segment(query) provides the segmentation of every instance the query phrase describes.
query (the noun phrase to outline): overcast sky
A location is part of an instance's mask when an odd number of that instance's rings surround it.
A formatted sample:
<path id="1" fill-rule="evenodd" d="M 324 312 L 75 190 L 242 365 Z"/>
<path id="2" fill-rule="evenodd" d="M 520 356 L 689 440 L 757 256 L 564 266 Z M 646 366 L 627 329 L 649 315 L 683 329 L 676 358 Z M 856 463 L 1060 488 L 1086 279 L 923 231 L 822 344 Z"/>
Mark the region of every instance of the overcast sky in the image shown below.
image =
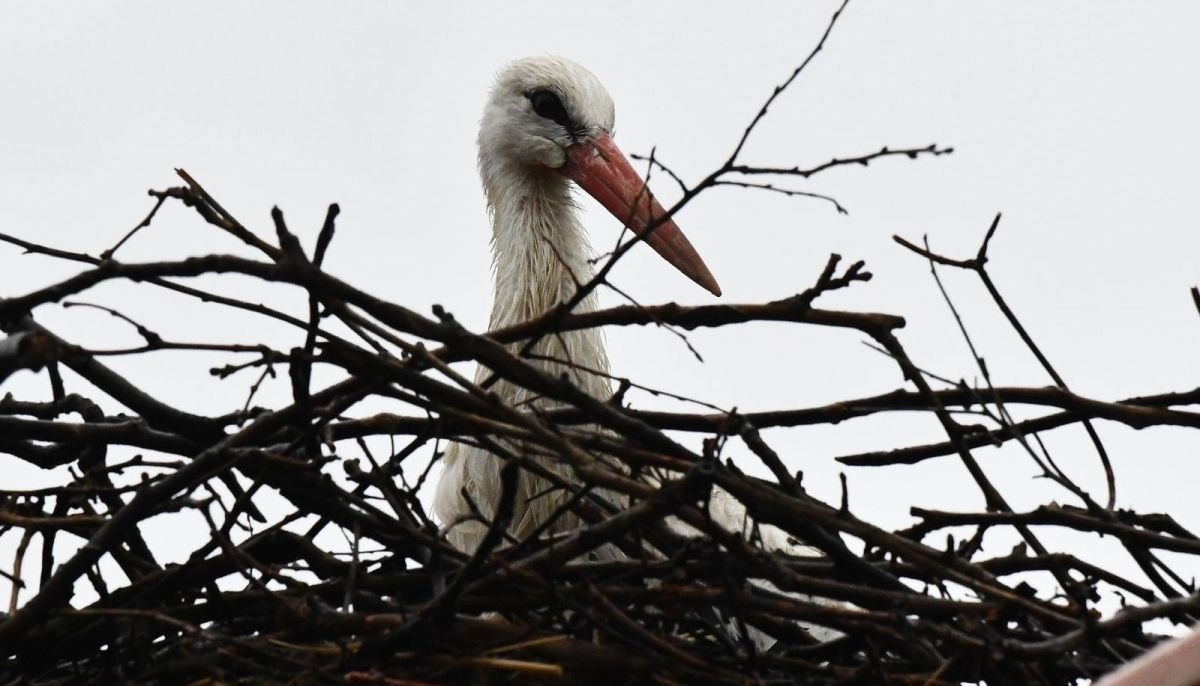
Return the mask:
<path id="1" fill-rule="evenodd" d="M 178 184 L 172 168 L 184 167 L 245 223 L 270 236 L 268 209 L 277 203 L 310 246 L 329 201 L 344 210 L 326 267 L 360 287 L 422 312 L 439 302 L 476 330 L 484 328 L 490 304 L 489 228 L 475 170 L 474 138 L 485 95 L 496 69 L 512 58 L 550 52 L 573 58 L 597 73 L 617 102 L 617 142 L 629 152 L 656 153 L 688 180 L 696 180 L 722 162 L 764 97 L 809 52 L 837 3 L 656 3 L 145 2 L 0 4 L 0 232 L 97 254 L 135 224 L 151 206 L 144 190 Z M 956 148 L 950 156 L 834 170 L 797 187 L 834 195 L 851 211 L 843 217 L 821 202 L 723 188 L 704 195 L 677 218 L 733 302 L 775 299 L 809 286 L 832 251 L 866 262 L 876 279 L 822 301 L 826 306 L 896 313 L 908 318 L 900 338 L 923 368 L 954 378 L 977 374 L 923 261 L 891 242 L 896 232 L 963 258 L 973 254 L 994 213 L 1005 212 L 989 265 L 1000 288 L 1073 389 L 1106 400 L 1197 387 L 1200 320 L 1186 289 L 1200 280 L 1195 161 L 1200 155 L 1197 27 L 1200 6 L 1186 2 L 951 3 L 858 1 L 852 3 L 823 53 L 777 103 L 744 152 L 750 164 L 805 166 L 877 149 L 938 143 Z M 903 383 L 894 365 L 847 332 L 764 324 L 691 335 L 707 362 L 699 364 L 672 336 L 651 330 L 612 330 L 607 336 L 614 371 L 645 383 L 745 410 L 808 406 L 893 390 Z M 1120 506 L 1168 513 L 1200 530 L 1196 432 L 1099 424 L 1118 473 Z M 932 417 L 909 414 L 766 434 L 818 496 L 839 496 L 837 455 L 941 439 Z M 908 506 L 978 510 L 983 501 L 956 458 L 909 467 L 848 470 L 851 507 L 861 516 L 891 527 L 906 524 Z M 297 344 L 299 335 L 166 293 L 120 285 L 103 286 L 79 299 L 118 306 L 171 339 Z M 200 413 L 241 406 L 250 377 L 220 383 L 205 371 L 232 358 L 164 352 L 144 359 L 111 360 L 132 381 Z M 943 274 L 998 384 L 1043 385 L 1050 382 L 969 274 Z M 173 204 L 120 254 L 127 261 L 241 250 L 237 244 Z M 617 282 L 642 301 L 712 302 L 712 298 L 643 249 L 617 269 Z M 1018 510 L 1070 495 L 1033 478 L 1034 466 L 1008 446 L 975 453 Z M 135 332 L 100 313 L 45 306 L 36 316 L 65 336 L 97 346 L 137 343 Z M 73 273 L 78 268 L 0 245 L 0 296 L 16 295 Z M 1044 436 L 1055 457 L 1082 483 L 1099 492 L 1102 474 L 1081 430 L 1071 427 Z M 298 293 L 235 279 L 205 280 L 215 288 L 304 312 Z M 59 478 L 0 455 L 0 471 L 10 487 L 51 484 Z M 586 221 L 596 246 L 610 246 L 617 223 L 588 200 Z M 45 378 L 24 372 L 2 389 L 34 400 L 49 394 Z M 1122 569 L 1133 568 L 1107 543 L 1089 544 L 1087 551 Z M 164 516 L 146 524 L 153 537 L 178 534 Z M 15 538 L 0 536 L 0 565 L 7 565 Z M 263 401 L 287 398 L 286 382 L 264 392 Z M 1058 546 L 1085 542 L 1056 531 L 1046 537 Z M 658 180 L 655 191 L 670 202 L 674 189 Z M 636 396 L 639 407 L 663 406 L 665 401 Z M 735 451 L 746 470 L 758 465 Z"/>

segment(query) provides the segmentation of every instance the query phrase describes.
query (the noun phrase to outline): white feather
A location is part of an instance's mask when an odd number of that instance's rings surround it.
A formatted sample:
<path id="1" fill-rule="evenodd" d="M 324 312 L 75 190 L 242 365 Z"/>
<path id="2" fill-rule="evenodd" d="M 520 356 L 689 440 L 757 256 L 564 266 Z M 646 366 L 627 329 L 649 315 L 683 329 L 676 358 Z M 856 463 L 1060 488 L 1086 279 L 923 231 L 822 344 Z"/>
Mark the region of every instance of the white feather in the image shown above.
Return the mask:
<path id="1" fill-rule="evenodd" d="M 577 215 L 568 180 L 555 170 L 565 162 L 564 147 L 571 142 L 560 127 L 533 113 L 526 95 L 535 89 L 552 89 L 574 119 L 592 131 L 611 132 L 614 120 L 613 101 L 595 76 L 579 65 L 558 57 L 535 57 L 514 62 L 500 72 L 485 107 L 478 139 L 479 169 L 492 220 L 494 300 L 489 326 L 493 329 L 529 320 L 567 300 L 580 284 L 592 279 L 591 249 Z M 500 498 L 500 458 L 472 445 L 453 443 L 443 458 L 444 470 L 436 487 L 433 512 L 447 529 L 447 540 L 466 553 L 476 549 L 488 526 L 473 516 L 472 502 L 484 518 L 491 519 Z M 592 329 L 545 337 L 533 349 L 534 354 L 572 361 L 573 365 L 538 359 L 530 362 L 552 375 L 565 374 L 579 387 L 596 398 L 608 398 L 612 391 L 607 375 L 609 364 L 601 331 Z M 514 515 L 508 533 L 521 540 L 549 518 L 570 494 L 551 488 L 545 480 L 521 469 Z M 745 508 L 726 492 L 716 490 L 708 508 L 717 522 L 734 530 L 748 530 Z M 805 556 L 818 554 L 814 549 L 790 543 L 784 531 L 766 525 L 759 530 L 767 549 Z M 492 388 L 508 405 L 520 407 L 539 402 L 526 389 L 501 381 Z M 571 483 L 575 481 L 571 469 L 560 461 L 539 457 L 539 463 Z M 580 525 L 570 513 L 557 521 L 551 531 L 564 532 Z M 577 312 L 596 309 L 594 293 L 577 305 Z M 676 520 L 671 525 L 682 534 L 695 533 Z M 482 366 L 475 376 L 480 383 L 490 375 Z"/>

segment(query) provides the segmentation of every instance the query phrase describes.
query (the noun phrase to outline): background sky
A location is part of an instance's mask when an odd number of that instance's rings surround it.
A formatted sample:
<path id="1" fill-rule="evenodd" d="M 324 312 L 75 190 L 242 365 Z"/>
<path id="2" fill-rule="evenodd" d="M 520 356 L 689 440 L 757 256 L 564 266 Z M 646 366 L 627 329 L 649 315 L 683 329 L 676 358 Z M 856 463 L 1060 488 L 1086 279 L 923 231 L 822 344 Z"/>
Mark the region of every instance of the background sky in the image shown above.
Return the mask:
<path id="1" fill-rule="evenodd" d="M 343 210 L 326 268 L 362 288 L 425 313 L 436 302 L 479 331 L 490 308 L 489 228 L 475 170 L 474 138 L 487 87 L 505 61 L 532 54 L 562 53 L 595 71 L 617 102 L 617 142 L 629 152 L 656 153 L 686 179 L 696 181 L 723 161 L 762 101 L 812 48 L 837 3 L 635 3 L 143 2 L 0 3 L 0 232 L 96 255 L 134 225 L 152 205 L 144 190 L 178 184 L 172 168 L 184 167 L 247 225 L 270 237 L 269 207 L 277 203 L 309 246 L 331 201 Z M 748 164 L 807 166 L 888 146 L 953 145 L 951 156 L 837 169 L 796 187 L 834 195 L 851 211 L 843 217 L 819 201 L 726 189 L 707 192 L 676 218 L 722 283 L 727 303 L 785 297 L 811 284 L 831 252 L 866 261 L 876 279 L 821 300 L 825 306 L 901 314 L 909 321 L 899 336 L 919 365 L 945 376 L 976 378 L 973 362 L 922 261 L 891 242 L 897 233 L 961 257 L 971 256 L 996 211 L 1004 212 L 989 266 L 1001 290 L 1074 391 L 1106 400 L 1197 387 L 1200 320 L 1186 289 L 1200 280 L 1195 161 L 1200 155 L 1197 25 L 1200 7 L 1188 2 L 903 3 L 855 0 L 816 61 L 774 107 L 743 153 Z M 797 326 L 758 324 L 690 335 L 706 360 L 701 365 L 668 333 L 638 329 L 608 331 L 613 370 L 647 384 L 748 411 L 813 405 L 889 391 L 903 384 L 898 369 L 852 334 Z M 905 414 L 766 433 L 813 493 L 833 501 L 845 470 L 855 513 L 890 528 L 908 524 L 908 506 L 979 510 L 983 500 L 955 457 L 884 469 L 843 469 L 834 456 L 942 439 L 932 416 Z M 1118 472 L 1120 506 L 1168 513 L 1200 530 L 1196 431 L 1137 430 L 1102 422 L 1098 425 Z M 297 345 L 303 334 L 153 289 L 110 283 L 78 299 L 117 307 L 171 339 Z M 163 352 L 109 363 L 136 383 L 193 411 L 216 413 L 242 406 L 250 376 L 220 382 L 205 371 L 234 357 Z M 969 273 L 942 273 L 998 384 L 1035 386 L 1050 383 Z M 119 254 L 130 262 L 242 249 L 175 203 Z M 615 271 L 616 282 L 643 302 L 713 300 L 647 250 L 637 250 Z M 974 452 L 1017 510 L 1071 496 L 1040 480 L 1028 459 L 1014 446 Z M 102 313 L 54 306 L 38 309 L 37 318 L 66 337 L 97 347 L 137 344 L 135 332 Z M 77 272 L 77 267 L 0 245 L 0 296 L 16 295 Z M 1043 436 L 1055 457 L 1080 482 L 1100 495 L 1101 471 L 1081 429 L 1069 427 Z M 234 278 L 202 279 L 207 287 L 304 312 L 298 292 Z M 161 516 L 144 526 L 169 559 L 201 544 L 204 531 Z M 1045 539 L 1124 571 L 1134 568 L 1112 543 L 1049 530 Z M 51 485 L 63 478 L 0 455 L 5 488 Z M 583 203 L 594 244 L 607 249 L 619 227 L 589 199 Z M 28 400 L 49 397 L 45 377 L 22 372 L 2 389 Z M 260 404 L 289 397 L 286 380 L 263 389 Z M 0 535 L 0 565 L 8 565 L 16 538 Z M 631 395 L 637 407 L 669 407 L 662 399 Z M 666 204 L 676 191 L 660 177 L 653 187 Z M 747 470 L 762 471 L 742 450 L 731 454 Z M 1001 555 L 1012 542 L 997 536 L 986 550 Z"/>

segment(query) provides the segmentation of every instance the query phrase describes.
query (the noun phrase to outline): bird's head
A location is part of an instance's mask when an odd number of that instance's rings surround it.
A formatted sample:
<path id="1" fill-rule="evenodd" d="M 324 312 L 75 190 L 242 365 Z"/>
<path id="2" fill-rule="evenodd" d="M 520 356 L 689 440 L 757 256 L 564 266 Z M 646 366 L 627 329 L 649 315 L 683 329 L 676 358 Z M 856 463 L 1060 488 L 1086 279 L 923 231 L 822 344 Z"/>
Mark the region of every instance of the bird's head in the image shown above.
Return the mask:
<path id="1" fill-rule="evenodd" d="M 497 185 L 509 187 L 547 177 L 565 177 L 578 185 L 635 233 L 647 233 L 644 241 L 681 272 L 713 294 L 720 296 L 720 287 L 701 258 L 673 220 L 661 218 L 666 214 L 612 138 L 615 115 L 612 99 L 597 78 L 582 66 L 560 57 L 544 56 L 520 59 L 506 66 L 499 74 L 486 105 L 478 139 L 480 164 L 486 183 L 495 191 Z"/>

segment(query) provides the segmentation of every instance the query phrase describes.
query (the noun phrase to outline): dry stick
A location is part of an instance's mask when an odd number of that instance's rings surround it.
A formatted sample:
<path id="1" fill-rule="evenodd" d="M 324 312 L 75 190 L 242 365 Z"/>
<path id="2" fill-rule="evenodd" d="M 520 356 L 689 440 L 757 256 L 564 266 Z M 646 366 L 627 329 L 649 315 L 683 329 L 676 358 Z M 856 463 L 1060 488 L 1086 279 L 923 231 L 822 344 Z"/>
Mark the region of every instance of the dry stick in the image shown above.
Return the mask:
<path id="1" fill-rule="evenodd" d="M 314 433 L 307 430 L 313 422 L 313 409 L 310 394 L 310 386 L 312 370 L 312 355 L 314 351 L 320 323 L 319 310 L 319 300 L 315 293 L 310 293 L 308 300 L 309 310 L 309 319 L 303 348 L 292 348 L 288 368 L 294 403 L 299 408 L 295 421 L 296 429 L 309 435 L 304 444 L 305 453 L 312 459 L 318 459 L 322 451 Z M 310 264 L 298 240 L 287 228 L 282 211 L 277 207 L 273 207 L 271 213 L 281 251 L 276 261 L 286 261 L 319 269 L 319 266 Z M 326 225 L 332 235 L 332 219 L 328 219 Z M 329 237 L 323 242 L 327 245 Z"/>
<path id="2" fill-rule="evenodd" d="M 762 190 L 779 194 L 789 197 L 805 197 L 825 201 L 833 205 L 838 214 L 848 215 L 849 211 L 832 196 L 809 191 L 779 187 L 772 183 L 760 183 L 732 180 L 717 180 L 711 185 L 715 187 L 720 186 Z"/>
<path id="3" fill-rule="evenodd" d="M 1033 435 L 1078 422 L 1087 417 L 1102 418 L 1120 422 L 1139 429 L 1161 424 L 1195 427 L 1195 413 L 1169 411 L 1164 416 L 1145 409 L 1160 404 L 1174 404 L 1176 397 L 1189 398 L 1183 402 L 1192 403 L 1197 392 L 1131 398 L 1114 403 L 1086 400 L 1081 404 L 1070 403 L 1071 411 L 1037 417 L 993 430 L 976 428 L 965 433 L 962 440 L 968 447 L 998 446 L 1021 435 Z M 954 454 L 957 449 L 953 443 L 948 441 L 883 451 L 874 451 L 842 456 L 835 459 L 845 464 L 856 466 L 881 466 L 918 463 L 927 459 Z M 1027 392 L 1038 392 L 1044 389 L 1021 389 Z M 1132 410 L 1128 415 L 1124 410 L 1125 406 Z M 1000 388 L 999 392 L 1004 393 L 1008 389 Z M 1053 407 L 1058 403 L 1047 403 Z M 1158 417 L 1162 422 L 1150 417 Z"/>
<path id="4" fill-rule="evenodd" d="M 973 389 L 958 388 L 935 391 L 937 398 L 946 407 L 966 407 L 991 401 L 1063 408 L 1071 412 L 1046 416 L 1050 423 L 1038 423 L 1038 432 L 1073 423 L 1083 416 L 1108 419 L 1139 429 L 1154 426 L 1176 426 L 1200 428 L 1200 413 L 1171 410 L 1166 407 L 1200 402 L 1200 387 L 1191 391 L 1138 397 L 1109 402 L 1086 398 L 1054 388 L 997 387 L 985 397 Z M 808 408 L 737 413 L 738 417 L 757 429 L 836 423 L 849 419 L 896 411 L 932 411 L 932 406 L 920 392 L 896 390 L 888 393 Z M 341 422 L 334 427 L 334 439 L 340 440 L 375 434 L 418 434 L 428 429 L 431 420 L 425 417 L 399 415 L 387 412 Z M 732 419 L 728 412 L 699 414 L 624 408 L 625 413 L 661 430 L 709 433 L 718 431 Z M 891 452 L 874 452 L 836 458 L 846 464 L 872 467 L 876 464 L 905 464 L 955 452 L 950 443 L 936 443 L 937 451 L 908 458 L 907 448 Z M 1035 418 L 994 430 L 985 436 L 978 431 L 969 430 L 963 437 L 971 446 L 998 445 L 1011 438 L 1028 433 L 1029 422 L 1043 422 Z M 544 411 L 546 417 L 560 425 L 586 423 L 587 417 L 575 410 L 567 408 Z M 866 462 L 876 457 L 895 453 L 895 462 Z"/>
<path id="5" fill-rule="evenodd" d="M 956 260 L 937 255 L 927 250 L 923 250 L 898 236 L 893 236 L 894 240 L 908 249 L 918 253 L 937 263 L 974 271 L 979 277 L 995 303 L 1032 353 L 1057 386 L 1066 390 L 1067 386 L 1065 382 L 1042 352 L 998 291 L 986 269 L 988 247 L 1001 219 L 999 212 L 995 217 L 986 234 L 975 257 L 969 260 Z M 1099 456 L 1105 475 L 1108 491 L 1107 509 L 1112 509 L 1115 505 L 1116 492 L 1115 477 L 1109 456 L 1093 426 L 1089 420 L 1084 420 L 1082 423 Z"/>
<path id="6" fill-rule="evenodd" d="M 150 428 L 142 421 L 128 420 L 99 423 L 83 423 L 19 418 L 0 416 L 0 432 L 11 438 L 26 438 L 35 440 L 97 445 L 127 445 L 184 456 L 195 454 L 200 448 L 200 444 L 177 434 L 158 431 Z M 44 468 L 58 465 L 48 464 L 38 464 Z"/>
<path id="7" fill-rule="evenodd" d="M 991 417 L 995 422 L 1012 430 L 1014 423 L 1002 399 L 997 396 L 989 368 L 977 349 L 936 268 L 936 262 L 931 259 L 928 262 L 931 274 L 937 287 L 952 315 L 977 367 L 982 375 L 987 387 L 988 395 L 994 400 L 999 416 Z M 1090 496 L 1061 471 L 1046 453 L 1046 461 L 1039 457 L 1029 444 L 1024 435 L 1014 431 L 1017 440 L 1045 475 L 1056 481 L 1086 502 L 1090 500 Z M 924 237 L 925 250 L 930 251 L 928 238 Z M 986 401 L 980 400 L 981 405 Z"/>
<path id="8" fill-rule="evenodd" d="M 1075 511 L 1059 506 L 1045 505 L 1028 512 L 1004 512 L 970 513 L 943 512 L 917 507 L 910 508 L 910 514 L 924 521 L 908 531 L 919 536 L 940 528 L 967 525 L 993 526 L 1000 524 L 1018 524 L 1064 526 L 1080 531 L 1112 535 L 1120 539 L 1149 547 L 1200 555 L 1200 540 L 1166 535 L 1089 515 L 1084 511 Z"/>
<path id="9" fill-rule="evenodd" d="M 886 571 L 871 565 L 850 551 L 843 541 L 821 526 L 807 523 L 799 527 L 801 538 L 819 549 L 838 565 L 858 578 L 871 581 L 883 588 L 891 590 L 908 590 L 898 579 Z M 739 434 L 747 446 L 771 471 L 785 492 L 796 498 L 806 498 L 797 479 L 788 472 L 779 456 L 762 438 L 758 431 L 742 417 L 733 417 L 731 421 L 741 420 L 742 424 Z M 843 490 L 845 485 L 843 474 Z"/>
<path id="10" fill-rule="evenodd" d="M 1065 382 L 1041 351 L 998 291 L 986 270 L 987 251 L 1001 218 L 998 212 L 987 232 L 975 257 L 969 260 L 954 260 L 922 249 L 897 236 L 893 237 L 896 242 L 934 262 L 973 271 L 978 275 L 996 304 L 1017 333 L 1058 387 L 1067 390 Z M 1098 454 L 1105 474 L 1108 487 L 1108 501 L 1104 510 L 1111 512 L 1115 505 L 1116 490 L 1115 477 L 1107 451 L 1090 421 L 1084 417 L 1081 421 Z M 1179 593 L 1157 572 L 1156 565 L 1161 566 L 1151 554 L 1130 546 L 1129 551 L 1131 555 L 1147 575 L 1167 597 L 1178 597 Z"/>
<path id="11" fill-rule="evenodd" d="M 771 94 L 762 105 L 742 134 L 738 142 L 723 167 L 732 167 L 754 130 L 766 115 L 770 107 L 775 101 L 800 75 L 823 49 L 842 13 L 849 4 L 849 0 L 843 0 L 828 22 L 823 33 L 814 47 L 807 56 L 792 72 L 783 82 L 776 86 Z"/>
<path id="12" fill-rule="evenodd" d="M 1081 628 L 1051 639 L 1029 644 L 1005 641 L 1004 649 L 1021 656 L 1056 655 L 1079 645 L 1095 636 L 1111 635 L 1130 627 L 1137 626 L 1150 619 L 1180 614 L 1193 615 L 1200 609 L 1200 593 L 1193 594 L 1140 607 L 1127 608 L 1109 619 L 1099 621 L 1093 626 Z"/>
<path id="13" fill-rule="evenodd" d="M 778 175 L 795 176 L 806 179 L 821 172 L 840 166 L 868 166 L 870 162 L 886 157 L 903 156 L 913 160 L 922 155 L 940 156 L 953 153 L 953 148 L 942 148 L 934 144 L 921 147 L 893 149 L 885 147 L 875 152 L 847 158 L 835 158 L 816 166 L 805 168 L 797 166 L 787 168 L 738 165 L 731 166 L 729 170 L 735 173 L 749 175 Z"/>
<path id="14" fill-rule="evenodd" d="M 676 645 L 668 639 L 651 633 L 627 615 L 608 598 L 605 593 L 591 586 L 591 598 L 598 610 L 611 619 L 626 632 L 642 644 L 654 645 L 668 655 L 693 668 L 722 675 L 728 677 L 733 675 L 720 669 Z"/>
<path id="15" fill-rule="evenodd" d="M 889 330 L 879 332 L 873 338 L 888 351 L 900 366 L 904 374 L 934 405 L 934 412 L 964 465 L 982 492 L 988 509 L 1010 513 L 1012 509 L 990 481 L 962 439 L 962 429 L 939 402 L 924 377 L 911 361 L 893 333 Z M 1081 614 L 1086 616 L 1086 605 L 1078 596 L 1076 583 L 1065 571 L 1051 567 L 1051 572 L 1062 589 L 1068 596 Z M 1024 540 L 1040 555 L 1048 555 L 1048 550 L 1026 525 L 1018 524 L 1014 527 Z"/>
<path id="16" fill-rule="evenodd" d="M 244 226 L 209 195 L 207 191 L 183 169 L 175 169 L 176 173 L 189 185 L 186 193 L 173 194 L 187 205 L 194 208 L 211 223 L 218 226 L 248 245 L 254 247 L 277 262 L 283 255 L 281 249 L 271 245 L 254 234 Z M 169 193 L 181 189 L 167 189 Z"/>
<path id="17" fill-rule="evenodd" d="M 1140 586 L 1114 573 L 1096 566 L 1067 553 L 1051 553 L 1055 563 L 1063 567 L 1072 569 L 1087 577 L 1092 577 L 1133 594 L 1145 602 L 1154 602 L 1159 598 L 1153 590 Z M 988 559 L 976 563 L 981 567 L 998 576 L 1043 569 L 1049 561 L 1040 556 L 1015 555 Z"/>
<path id="18" fill-rule="evenodd" d="M 91 538 L 88 543 L 58 568 L 36 596 L 0 624 L 0 653 L 7 654 L 18 643 L 15 639 L 68 599 L 74 582 L 98 561 L 100 557 L 126 537 L 132 528 L 159 505 L 183 490 L 191 488 L 232 465 L 238 458 L 229 456 L 228 449 L 246 444 L 285 425 L 296 411 L 295 405 L 262 415 L 237 433 L 215 444 L 198 455 L 189 464 L 142 491 L 108 519 Z M 362 383 L 356 379 L 349 379 L 326 389 L 313 397 L 326 400 L 351 391 Z"/>
<path id="19" fill-rule="evenodd" d="M 931 259 L 928 261 L 931 274 L 945 302 L 950 310 L 979 370 L 990 391 L 995 391 L 989 370 L 984 360 L 977 350 L 964 323 L 940 278 L 936 268 L 936 262 Z M 1082 585 L 1074 582 L 1067 571 L 1054 563 L 1053 558 L 1047 557 L 1051 562 L 1050 569 L 1065 594 L 1082 608 L 1086 608 L 1086 592 Z M 1059 471 L 1057 480 L 1086 502 L 1091 502 L 1090 496 L 1067 477 Z M 1025 529 L 1018 526 L 1018 530 L 1039 556 L 1048 556 L 1049 551 Z M 1047 476 L 1053 474 L 1037 456 L 1021 434 L 1017 433 L 1017 439 Z M 1012 421 L 1002 401 L 998 400 L 996 402 L 1002 424 L 1012 427 Z M 982 527 L 969 545 L 978 546 L 982 544 L 983 532 Z M 927 238 L 924 247 L 929 250 Z"/>
<path id="20" fill-rule="evenodd" d="M 158 211 L 166 201 L 167 196 L 158 196 L 152 208 L 146 216 L 115 244 L 100 254 L 100 260 L 104 260 L 111 259 L 117 250 L 121 247 L 131 238 L 142 229 L 148 227 L 152 222 Z"/>
<path id="21" fill-rule="evenodd" d="M 372 470 L 353 492 L 354 496 L 361 496 L 369 486 L 373 485 L 381 492 L 398 519 L 409 519 L 410 512 L 396 496 L 396 488 L 390 477 L 384 473 L 369 452 L 364 449 L 364 453 L 372 466 Z M 425 445 L 432 436 L 432 430 L 418 435 L 394 457 L 401 461 Z M 330 519 L 322 517 L 306 530 L 305 537 L 310 540 L 329 524 Z M 356 464 L 349 461 L 346 465 L 347 475 L 352 479 L 356 478 Z M 412 526 L 418 527 L 425 522 L 412 521 Z"/>
<path id="22" fill-rule="evenodd" d="M 4 575 L 11 580 L 12 588 L 7 612 L 11 614 L 17 610 L 20 592 L 26 585 L 22 577 L 22 570 L 25 553 L 35 532 L 33 527 L 17 524 L 25 529 L 15 551 L 11 574 Z M 13 522 L 3 522 L 8 525 Z"/>

